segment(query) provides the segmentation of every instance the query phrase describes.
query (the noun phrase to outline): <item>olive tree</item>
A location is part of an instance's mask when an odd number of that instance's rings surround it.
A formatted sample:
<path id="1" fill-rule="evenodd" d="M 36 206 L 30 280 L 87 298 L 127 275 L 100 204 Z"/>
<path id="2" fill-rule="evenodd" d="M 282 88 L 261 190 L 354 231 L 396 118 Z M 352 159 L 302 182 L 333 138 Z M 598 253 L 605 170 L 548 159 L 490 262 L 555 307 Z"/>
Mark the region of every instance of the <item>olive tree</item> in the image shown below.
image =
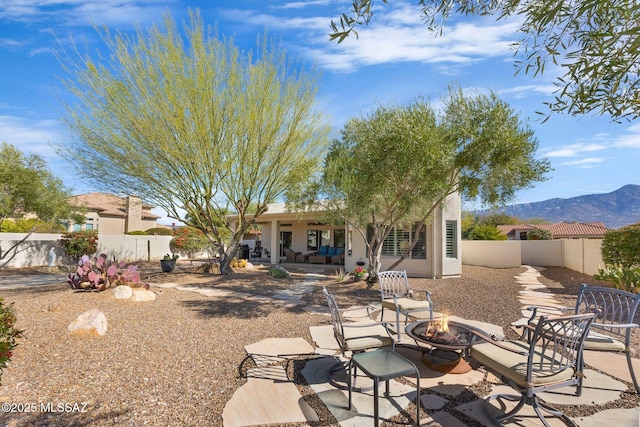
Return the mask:
<path id="1" fill-rule="evenodd" d="M 325 160 L 323 174 L 311 187 L 291 189 L 289 201 L 298 208 L 303 207 L 326 212 L 328 222 L 346 222 L 365 240 L 368 256 L 369 280 L 376 281 L 383 242 L 395 228 L 401 226 L 413 227 L 413 238 L 403 250 L 402 256 L 388 269 L 393 269 L 411 253 L 425 224 L 429 222 L 435 209 L 443 204 L 448 196 L 458 192 L 464 197 L 496 206 L 513 199 L 516 191 L 542 179 L 550 168 L 547 160 L 534 158 L 538 144 L 531 130 L 523 125 L 510 107 L 494 95 L 464 95 L 461 89 L 452 87 L 441 111 L 437 112 L 425 100 L 418 100 L 406 106 L 380 106 L 369 115 L 350 119 L 343 127 L 340 139 L 334 141 Z"/>
<path id="2" fill-rule="evenodd" d="M 499 20 L 514 16 L 521 19 L 519 31 L 521 37 L 515 52 L 517 70 L 535 75 L 542 74 L 549 63 L 558 66 L 565 72 L 553 82 L 557 88 L 554 100 L 545 103 L 552 112 L 564 112 L 575 115 L 590 113 L 610 114 L 614 119 L 636 119 L 640 114 L 640 45 L 637 41 L 640 30 L 640 4 L 635 0 L 600 1 L 538 0 L 416 0 L 429 29 L 441 33 L 447 20 L 453 15 L 493 15 Z M 353 33 L 357 35 L 356 26 L 369 23 L 373 16 L 373 6 L 376 0 L 354 0 L 351 13 L 342 15 L 338 22 L 331 22 L 332 30 L 330 37 L 340 42 Z M 378 4 L 389 1 L 381 0 Z"/>
<path id="3" fill-rule="evenodd" d="M 306 179 L 318 165 L 326 139 L 327 128 L 315 107 L 316 75 L 290 61 L 277 43 L 265 39 L 259 40 L 255 52 L 240 52 L 231 39 L 218 36 L 204 24 L 199 12 L 192 12 L 181 33 L 170 16 L 165 16 L 164 25 L 138 30 L 132 35 L 99 31 L 109 55 L 92 55 L 63 51 L 58 55 L 70 76 L 64 82 L 76 99 L 67 103 L 64 120 L 73 138 L 63 149 L 72 158 L 81 175 L 92 182 L 128 194 L 136 194 L 166 211 L 170 217 L 202 231 L 219 254 L 222 274 L 232 273 L 229 263 L 245 233 L 267 209 L 267 205 L 277 200 L 290 185 Z M 235 214 L 238 222 L 230 223 L 226 214 Z"/>
<path id="4" fill-rule="evenodd" d="M 10 221 L 18 221 L 35 216 L 38 221 L 23 222 L 32 224 L 22 239 L 12 242 L 9 246 L 4 248 L 0 247 L 0 267 L 4 267 L 21 251 L 26 250 L 28 246 L 27 241 L 30 235 L 39 231 L 49 231 L 52 225 L 67 219 L 71 219 L 80 223 L 84 222 L 83 212 L 69 203 L 70 191 L 63 185 L 62 180 L 53 175 L 42 158 L 35 154 L 26 155 L 13 145 L 4 142 L 0 143 L 0 232 L 9 230 L 3 228 L 3 223 Z"/>

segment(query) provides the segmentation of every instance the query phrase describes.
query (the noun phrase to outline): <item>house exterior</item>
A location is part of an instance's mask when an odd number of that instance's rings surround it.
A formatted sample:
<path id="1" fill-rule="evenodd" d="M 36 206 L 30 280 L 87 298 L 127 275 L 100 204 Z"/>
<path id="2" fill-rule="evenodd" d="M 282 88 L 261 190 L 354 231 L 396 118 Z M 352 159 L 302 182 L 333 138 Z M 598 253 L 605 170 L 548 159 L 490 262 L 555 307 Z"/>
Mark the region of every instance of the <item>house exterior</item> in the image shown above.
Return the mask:
<path id="1" fill-rule="evenodd" d="M 324 247 L 331 249 L 343 248 L 344 255 L 340 261 L 335 261 L 336 267 L 351 271 L 357 266 L 357 261 L 367 261 L 366 244 L 361 235 L 347 226 L 335 226 L 321 223 L 317 213 L 286 212 L 284 203 L 269 204 L 267 212 L 258 218 L 257 223 L 260 227 L 261 233 L 256 240 L 243 241 L 253 250 L 256 245 L 267 250 L 269 263 L 297 262 L 312 263 L 316 262 L 314 255 Z M 461 201 L 458 193 L 448 197 L 445 202 L 435 211 L 432 222 L 424 226 L 418 243 L 414 248 L 409 258 L 404 260 L 396 269 L 407 270 L 407 274 L 413 277 L 443 278 L 460 276 L 462 267 L 460 222 L 461 214 Z M 414 227 L 397 228 L 384 243 L 381 261 L 383 270 L 392 265 L 400 256 L 399 251 L 417 229 Z M 296 260 L 287 257 L 287 248 L 300 255 Z M 326 259 L 325 263 L 335 263 Z"/>
<path id="2" fill-rule="evenodd" d="M 135 231 L 144 231 L 157 226 L 156 221 L 160 216 L 151 213 L 152 206 L 143 203 L 141 199 L 133 196 L 121 197 L 112 194 L 100 192 L 94 192 L 71 197 L 71 202 L 77 206 L 83 206 L 86 210 L 86 222 L 82 224 L 66 223 L 67 231 L 96 230 L 101 234 L 120 235 Z"/>
<path id="3" fill-rule="evenodd" d="M 548 230 L 552 235 L 552 239 L 576 239 L 580 238 L 597 239 L 602 239 L 608 228 L 601 222 L 588 222 L 584 223 L 574 222 L 566 222 L 562 221 L 554 224 L 526 224 L 504 225 L 498 225 L 497 227 L 500 231 L 508 236 L 508 240 L 527 240 L 527 233 L 532 230 L 537 229 Z"/>

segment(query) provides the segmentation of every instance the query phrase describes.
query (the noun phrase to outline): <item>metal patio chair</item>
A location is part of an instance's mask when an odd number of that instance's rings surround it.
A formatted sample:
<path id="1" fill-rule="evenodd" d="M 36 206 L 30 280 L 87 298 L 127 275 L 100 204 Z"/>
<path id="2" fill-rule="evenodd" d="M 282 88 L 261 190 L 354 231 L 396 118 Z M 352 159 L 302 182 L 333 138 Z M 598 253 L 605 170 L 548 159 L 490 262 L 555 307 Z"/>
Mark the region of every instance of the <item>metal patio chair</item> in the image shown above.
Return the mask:
<path id="1" fill-rule="evenodd" d="M 546 317 L 540 317 L 535 326 L 526 324 L 525 328 L 531 331 L 529 342 L 517 341 L 487 341 L 472 345 L 469 350 L 469 355 L 488 369 L 498 374 L 512 387 L 519 392 L 519 395 L 497 394 L 489 396 L 485 401 L 485 408 L 489 416 L 499 425 L 504 421 L 516 415 L 524 405 L 531 405 L 544 425 L 550 427 L 542 412 L 542 410 L 558 417 L 564 416 L 561 412 L 539 401 L 537 397 L 538 393 L 573 385 L 579 385 L 583 375 L 582 351 L 584 342 L 595 315 L 595 313 L 577 315 Z M 497 409 L 489 403 L 497 398 L 518 402 L 514 408 L 503 415 L 493 416 L 490 409 Z M 580 395 L 581 389 L 576 389 L 576 395 Z"/>
<path id="2" fill-rule="evenodd" d="M 382 317 L 384 319 L 384 308 L 394 310 L 396 314 L 396 332 L 398 336 L 398 342 L 401 342 L 400 314 L 404 314 L 406 324 L 410 313 L 419 312 L 429 312 L 431 321 L 433 318 L 433 305 L 430 291 L 421 291 L 414 289 L 409 286 L 406 270 L 401 271 L 383 271 L 378 273 L 381 295 Z M 413 298 L 413 293 L 425 292 L 425 300 L 420 300 Z"/>
<path id="3" fill-rule="evenodd" d="M 640 295 L 615 288 L 591 286 L 582 284 L 578 294 L 577 302 L 574 308 L 564 308 L 565 311 L 571 311 L 575 314 L 586 313 L 595 313 L 596 317 L 592 324 L 591 329 L 583 344 L 585 350 L 625 353 L 629 370 L 636 393 L 640 393 L 640 386 L 632 362 L 632 351 L 631 335 L 633 330 L 638 330 L 640 326 L 636 321 L 636 316 L 640 316 L 638 312 L 640 305 Z M 532 315 L 529 320 L 529 324 L 535 324 L 537 315 L 537 309 L 542 306 L 533 306 Z"/>

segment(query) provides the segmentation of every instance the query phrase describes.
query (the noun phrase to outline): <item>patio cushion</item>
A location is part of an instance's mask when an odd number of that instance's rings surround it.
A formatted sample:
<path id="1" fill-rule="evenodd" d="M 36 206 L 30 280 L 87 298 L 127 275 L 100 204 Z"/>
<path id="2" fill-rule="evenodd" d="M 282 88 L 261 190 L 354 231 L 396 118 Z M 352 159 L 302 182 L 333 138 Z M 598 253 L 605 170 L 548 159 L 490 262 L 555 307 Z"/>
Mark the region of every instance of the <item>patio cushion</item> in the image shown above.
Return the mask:
<path id="1" fill-rule="evenodd" d="M 588 350 L 611 351 L 625 352 L 625 347 L 624 343 L 616 339 L 606 335 L 595 332 L 591 329 L 589 333 L 584 342 L 584 349 Z"/>
<path id="2" fill-rule="evenodd" d="M 328 250 L 327 254 L 328 256 L 332 256 L 336 254 L 336 248 L 334 247 L 329 247 Z"/>
<path id="3" fill-rule="evenodd" d="M 430 309 L 431 305 L 429 301 L 423 300 L 417 300 L 409 298 L 397 298 L 398 306 L 400 311 L 407 311 L 425 309 Z M 396 306 L 393 299 L 384 299 L 381 303 L 384 308 L 387 308 L 392 310 L 396 310 Z"/>
<path id="4" fill-rule="evenodd" d="M 337 248 L 336 249 L 336 253 L 335 253 L 336 255 L 340 255 L 344 253 L 345 249 L 344 247 L 339 247 Z"/>
<path id="5" fill-rule="evenodd" d="M 351 327 L 347 324 L 344 324 L 344 343 L 346 351 L 355 351 L 377 347 L 391 346 L 394 342 L 383 325 L 376 325 L 360 327 Z"/>
<path id="6" fill-rule="evenodd" d="M 327 255 L 328 247 L 329 246 L 320 246 L 319 251 L 317 255 Z"/>
<path id="7" fill-rule="evenodd" d="M 527 387 L 526 376 L 528 355 L 529 351 L 529 344 L 521 341 L 503 341 L 499 343 L 525 354 L 514 353 L 487 342 L 473 345 L 470 349 L 470 356 L 490 369 L 495 371 L 514 382 L 521 387 Z M 574 374 L 574 369 L 565 369 L 558 372 L 544 370 L 532 373 L 532 385 L 547 384 L 551 382 L 561 382 L 570 379 Z M 535 363 L 536 368 L 539 365 Z M 538 356 L 537 361 L 540 360 Z"/>

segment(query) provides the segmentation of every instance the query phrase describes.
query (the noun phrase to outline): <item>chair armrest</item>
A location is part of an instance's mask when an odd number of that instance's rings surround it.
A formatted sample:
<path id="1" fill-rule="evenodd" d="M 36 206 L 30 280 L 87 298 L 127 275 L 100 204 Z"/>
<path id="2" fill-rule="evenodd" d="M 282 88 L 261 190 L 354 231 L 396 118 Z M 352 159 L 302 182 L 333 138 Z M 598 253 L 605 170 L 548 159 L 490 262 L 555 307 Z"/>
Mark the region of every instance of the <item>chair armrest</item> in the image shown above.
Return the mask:
<path id="1" fill-rule="evenodd" d="M 430 300 L 430 296 L 432 295 L 431 291 L 425 290 L 419 290 L 414 288 L 408 287 L 408 294 L 410 295 L 414 292 L 418 293 L 422 292 L 426 293 L 425 294 L 426 299 Z"/>
<path id="2" fill-rule="evenodd" d="M 390 329 L 391 325 L 389 322 L 380 322 L 358 323 L 344 323 L 343 321 L 342 326 L 343 329 L 348 327 L 353 328 L 365 328 L 375 326 L 383 326 L 385 329 L 390 338 L 395 341 L 392 334 Z"/>
<path id="3" fill-rule="evenodd" d="M 340 309 L 338 310 L 342 313 L 359 310 L 366 309 L 367 313 L 367 317 L 371 318 L 370 319 L 375 321 L 375 319 L 371 317 L 373 311 L 377 308 L 372 305 L 368 305 L 366 306 L 353 306 L 348 308 Z M 376 323 L 385 323 L 383 322 L 377 322 L 376 320 Z"/>
<path id="4" fill-rule="evenodd" d="M 532 306 L 528 306 L 527 309 L 532 311 L 532 315 L 530 316 L 529 321 L 530 323 L 537 315 L 537 310 L 540 308 L 544 308 L 557 310 L 562 311 L 575 311 L 575 307 L 557 307 L 541 305 L 536 305 Z"/>
<path id="5" fill-rule="evenodd" d="M 640 325 L 634 323 L 626 324 L 607 324 L 597 323 L 593 322 L 590 326 L 603 329 L 620 328 L 636 328 L 640 327 Z"/>
<path id="6" fill-rule="evenodd" d="M 498 341 L 482 332 L 478 330 L 474 329 L 469 329 L 473 334 L 485 341 L 491 344 L 503 349 L 517 354 L 524 355 L 528 355 L 529 353 L 525 351 L 519 351 L 505 345 L 500 341 Z"/>

